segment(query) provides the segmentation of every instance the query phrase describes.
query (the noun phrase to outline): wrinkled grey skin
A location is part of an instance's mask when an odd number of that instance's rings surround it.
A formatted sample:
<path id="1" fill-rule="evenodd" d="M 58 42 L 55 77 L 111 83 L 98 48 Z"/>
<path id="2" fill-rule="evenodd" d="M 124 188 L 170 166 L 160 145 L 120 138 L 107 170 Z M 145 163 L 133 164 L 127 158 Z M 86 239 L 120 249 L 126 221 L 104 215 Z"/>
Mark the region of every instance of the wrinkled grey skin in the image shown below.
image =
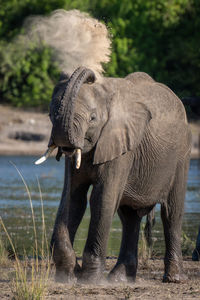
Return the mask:
<path id="1" fill-rule="evenodd" d="M 180 282 L 186 279 L 182 271 L 181 236 L 182 217 L 184 210 L 184 201 L 191 143 L 191 136 L 189 131 L 184 108 L 181 102 L 173 92 L 165 86 L 154 81 L 151 77 L 144 73 L 132 73 L 124 79 L 118 78 L 104 78 L 101 83 L 95 82 L 93 71 L 82 68 L 78 68 L 69 80 L 63 76 L 54 91 L 50 108 L 50 116 L 53 126 L 49 145 L 54 144 L 59 147 L 58 158 L 63 152 L 66 156 L 65 163 L 65 175 L 63 192 L 55 223 L 51 244 L 56 270 L 56 278 L 70 282 L 77 276 L 83 280 L 99 283 L 103 276 L 108 238 L 113 216 L 117 212 L 121 220 L 122 226 L 122 240 L 119 256 L 116 264 L 109 274 L 109 279 L 115 282 L 120 281 L 135 281 L 138 261 L 137 255 L 140 224 L 141 220 L 157 203 L 161 203 L 161 214 L 163 222 L 166 246 L 164 282 Z M 94 185 L 90 200 L 91 217 L 88 234 L 83 255 L 82 268 L 78 265 L 73 248 L 73 244 L 76 232 L 84 214 L 87 204 L 87 192 L 90 185 Z M 82 149 L 82 161 L 80 169 L 75 169 L 73 151 L 76 147 Z"/>

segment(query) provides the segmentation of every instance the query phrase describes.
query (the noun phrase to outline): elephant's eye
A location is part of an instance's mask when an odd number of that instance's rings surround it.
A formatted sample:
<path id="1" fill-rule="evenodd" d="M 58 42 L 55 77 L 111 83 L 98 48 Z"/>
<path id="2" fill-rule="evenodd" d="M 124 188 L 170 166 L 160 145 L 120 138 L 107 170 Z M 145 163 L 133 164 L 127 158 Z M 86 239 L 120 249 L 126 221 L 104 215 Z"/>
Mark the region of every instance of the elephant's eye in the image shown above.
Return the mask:
<path id="1" fill-rule="evenodd" d="M 96 115 L 97 114 L 93 112 L 90 116 L 89 122 L 91 122 L 95 121 L 97 117 Z"/>

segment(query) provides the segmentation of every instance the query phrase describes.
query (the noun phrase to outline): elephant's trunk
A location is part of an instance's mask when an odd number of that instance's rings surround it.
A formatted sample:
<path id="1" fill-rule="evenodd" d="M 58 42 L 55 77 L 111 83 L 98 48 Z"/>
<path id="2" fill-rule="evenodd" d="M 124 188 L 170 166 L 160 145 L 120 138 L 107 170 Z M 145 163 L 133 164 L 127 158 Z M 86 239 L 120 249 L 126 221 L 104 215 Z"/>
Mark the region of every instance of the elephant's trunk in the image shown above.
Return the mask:
<path id="1" fill-rule="evenodd" d="M 48 149 L 45 153 L 40 159 L 35 162 L 35 164 L 39 164 L 45 161 L 52 151 L 58 146 L 58 153 L 56 157 L 58 161 L 63 152 L 69 155 L 75 155 L 76 168 L 79 169 L 81 162 L 81 150 L 83 146 L 83 142 L 84 138 L 76 135 L 73 124 L 74 119 L 74 115 L 75 99 L 76 99 L 81 86 L 84 83 L 93 83 L 95 80 L 95 76 L 94 72 L 89 69 L 84 68 L 80 67 L 73 73 L 67 83 L 60 101 L 55 104 L 56 111 L 54 111 L 56 120 L 54 121 L 50 141 L 48 147 Z"/>
<path id="2" fill-rule="evenodd" d="M 82 84 L 85 83 L 93 83 L 95 80 L 95 76 L 94 72 L 89 69 L 84 68 L 80 67 L 73 73 L 67 83 L 63 94 L 59 104 L 58 117 L 53 127 L 53 132 L 54 140 L 60 137 L 65 137 L 66 140 L 64 142 L 68 145 L 70 145 L 75 148 L 82 148 L 83 145 L 79 144 L 83 141 L 80 141 L 80 137 L 78 137 L 74 130 L 73 122 L 74 120 L 74 113 L 75 101 Z"/>

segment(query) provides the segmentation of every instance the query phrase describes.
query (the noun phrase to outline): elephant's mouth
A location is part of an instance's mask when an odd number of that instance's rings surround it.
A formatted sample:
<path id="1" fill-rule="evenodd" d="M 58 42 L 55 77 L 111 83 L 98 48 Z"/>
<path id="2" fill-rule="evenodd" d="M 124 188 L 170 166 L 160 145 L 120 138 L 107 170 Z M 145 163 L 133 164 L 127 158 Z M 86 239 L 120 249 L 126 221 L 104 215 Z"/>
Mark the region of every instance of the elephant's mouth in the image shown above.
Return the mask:
<path id="1" fill-rule="evenodd" d="M 79 169 L 81 164 L 81 149 L 79 148 L 75 148 L 61 147 L 61 149 L 62 153 L 63 153 L 68 156 L 70 157 L 74 156 L 75 158 L 75 163 L 76 169 Z"/>
<path id="2" fill-rule="evenodd" d="M 76 149 L 75 148 L 61 147 L 61 149 L 62 153 L 68 156 L 72 156 L 74 153 Z"/>
<path id="3" fill-rule="evenodd" d="M 61 147 L 61 156 L 63 152 L 67 156 L 71 157 L 74 156 L 75 158 L 75 165 L 76 169 L 79 169 L 81 164 L 81 149 L 79 148 L 74 149 L 76 148 Z M 53 144 L 52 144 L 47 150 L 42 157 L 35 162 L 36 165 L 43 163 L 50 155 L 55 148 L 57 148 L 57 146 Z"/>

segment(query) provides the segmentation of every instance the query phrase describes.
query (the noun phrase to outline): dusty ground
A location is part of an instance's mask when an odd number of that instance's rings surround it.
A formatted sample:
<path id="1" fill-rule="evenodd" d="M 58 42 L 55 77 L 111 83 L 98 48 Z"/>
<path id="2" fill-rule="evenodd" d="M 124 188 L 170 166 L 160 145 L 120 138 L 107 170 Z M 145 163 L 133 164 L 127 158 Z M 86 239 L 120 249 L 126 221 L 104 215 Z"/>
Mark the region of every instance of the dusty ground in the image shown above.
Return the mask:
<path id="1" fill-rule="evenodd" d="M 139 264 L 136 282 L 132 284 L 127 284 L 115 285 L 111 284 L 95 285 L 79 284 L 71 285 L 61 284 L 55 282 L 52 275 L 48 282 L 45 299 L 49 300 L 68 299 L 72 300 L 79 299 L 87 300 L 92 299 L 104 299 L 108 300 L 121 299 L 153 299 L 151 300 L 160 299 L 178 299 L 176 300 L 185 299 L 189 300 L 192 299 L 200 299 L 200 262 L 193 262 L 190 260 L 184 260 L 184 269 L 189 279 L 188 279 L 187 283 L 182 284 L 162 283 L 163 267 L 163 261 L 160 259 L 149 260 L 148 265 L 144 267 L 141 262 Z M 12 299 L 13 295 L 11 291 L 11 286 L 13 274 L 13 269 L 3 268 L 0 272 L 0 298 L 3 300 L 8 299 Z M 107 259 L 107 270 L 111 269 L 115 262 L 115 260 Z"/>
<path id="2" fill-rule="evenodd" d="M 48 117 L 48 113 L 41 113 L 24 111 L 19 109 L 13 108 L 6 106 L 0 105 L 0 155 L 39 155 L 43 154 L 46 150 L 51 130 L 51 124 Z M 192 138 L 193 142 L 192 155 L 193 158 L 200 156 L 200 120 L 197 122 L 189 124 L 192 131 Z M 28 133 L 30 140 L 28 141 L 24 141 L 22 136 L 27 135 Z"/>

